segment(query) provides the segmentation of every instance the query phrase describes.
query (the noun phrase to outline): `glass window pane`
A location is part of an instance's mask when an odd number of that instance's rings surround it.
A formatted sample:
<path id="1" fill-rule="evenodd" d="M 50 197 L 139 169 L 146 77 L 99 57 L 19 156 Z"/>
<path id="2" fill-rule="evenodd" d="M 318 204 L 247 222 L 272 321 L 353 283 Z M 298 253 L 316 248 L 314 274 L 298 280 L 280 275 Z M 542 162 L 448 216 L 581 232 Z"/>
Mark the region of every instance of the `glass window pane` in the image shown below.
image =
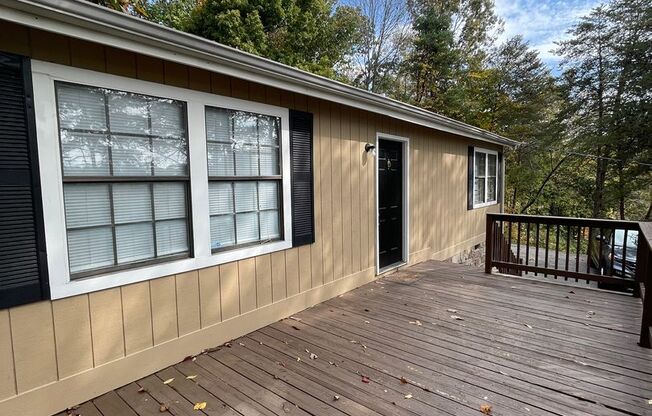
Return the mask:
<path id="1" fill-rule="evenodd" d="M 206 128 L 207 140 L 212 141 L 218 141 L 230 143 L 231 141 L 231 126 L 229 113 L 227 110 L 214 108 L 207 108 L 205 117 L 206 119 Z"/>
<path id="2" fill-rule="evenodd" d="M 157 254 L 158 256 L 169 255 L 188 251 L 187 225 L 185 219 L 178 220 L 158 221 L 156 223 L 156 234 Z"/>
<path id="3" fill-rule="evenodd" d="M 278 131 L 279 119 L 275 117 L 265 116 L 259 116 L 259 140 L 260 144 L 271 145 L 278 145 Z"/>
<path id="4" fill-rule="evenodd" d="M 102 227 L 100 228 L 95 228 L 75 230 L 70 230 L 67 232 L 69 260 L 71 274 L 91 269 L 112 266 L 114 261 L 113 244 L 112 232 L 111 227 Z"/>
<path id="5" fill-rule="evenodd" d="M 109 146 L 107 136 L 95 134 L 70 132 L 65 130 L 60 132 L 62 153 L 63 169 L 64 175 L 69 176 L 107 176 L 110 174 L 109 161 Z"/>
<path id="6" fill-rule="evenodd" d="M 167 99 L 155 99 L 150 101 L 151 123 L 151 134 L 158 136 L 180 138 L 185 136 L 185 132 L 184 107 L 182 103 Z"/>
<path id="7" fill-rule="evenodd" d="M 107 129 L 104 93 L 103 89 L 68 84 L 56 83 L 56 90 L 59 122 L 60 128 L 103 131 Z"/>
<path id="8" fill-rule="evenodd" d="M 260 149 L 260 176 L 267 176 L 280 175 L 279 157 L 278 156 L 279 152 L 279 148 L 273 147 L 262 146 Z"/>
<path id="9" fill-rule="evenodd" d="M 147 99 L 143 96 L 120 91 L 109 91 L 108 96 L 109 120 L 109 127 L 112 132 L 118 132 L 134 134 L 149 134 L 149 112 Z"/>
<path id="10" fill-rule="evenodd" d="M 155 183 L 153 186 L 154 194 L 155 216 L 156 220 L 186 218 L 186 199 L 185 184 L 176 182 L 177 183 Z"/>
<path id="11" fill-rule="evenodd" d="M 118 176 L 151 176 L 152 170 L 152 155 L 148 138 L 139 138 L 124 136 L 113 136 L 112 147 L 113 175 Z"/>
<path id="12" fill-rule="evenodd" d="M 487 198 L 487 202 L 492 201 L 496 201 L 496 184 L 497 178 L 494 176 L 488 179 Z"/>
<path id="13" fill-rule="evenodd" d="M 497 174 L 496 168 L 497 166 L 497 156 L 493 154 L 489 154 L 488 157 L 488 173 L 487 171 L 488 176 L 494 176 L 494 178 Z"/>
<path id="14" fill-rule="evenodd" d="M 111 218 L 109 188 L 107 184 L 64 184 L 64 199 L 66 222 L 66 226 L 70 228 L 85 227 L 111 224 Z"/>
<path id="15" fill-rule="evenodd" d="M 149 184 L 143 183 L 124 183 L 122 184 L 113 184 L 113 198 L 115 223 L 118 224 L 147 221 L 152 221 L 152 216 L 151 197 Z"/>
<path id="16" fill-rule="evenodd" d="M 178 139 L 158 139 L 156 138 L 152 140 L 154 172 L 154 176 L 186 176 L 188 173 L 188 168 L 187 147 L 185 141 Z"/>
<path id="17" fill-rule="evenodd" d="M 152 258 L 155 256 L 154 247 L 153 223 L 138 223 L 136 224 L 118 225 L 115 230 L 116 236 L 117 255 L 119 264 Z"/>
<path id="18" fill-rule="evenodd" d="M 232 120 L 234 124 L 234 141 L 238 144 L 258 144 L 258 118 L 256 114 L 244 112 L 234 112 Z"/>
<path id="19" fill-rule="evenodd" d="M 258 212 L 252 212 L 250 213 L 244 213 L 236 214 L 237 243 L 240 244 L 257 241 L 259 240 Z"/>
<path id="20" fill-rule="evenodd" d="M 209 176 L 235 176 L 234 165 L 233 144 L 214 143 L 210 142 L 207 144 L 208 154 L 208 172 Z"/>
<path id="21" fill-rule="evenodd" d="M 228 182 L 209 182 L 209 211 L 210 215 L 223 214 L 230 214 L 234 212 L 233 191 L 232 183 Z"/>
<path id="22" fill-rule="evenodd" d="M 485 183 L 485 179 L 483 178 L 476 178 L 475 181 L 474 199 L 474 203 L 477 204 L 484 203 Z"/>
<path id="23" fill-rule="evenodd" d="M 259 198 L 259 205 L 261 210 L 274 209 L 278 209 L 278 201 L 279 197 L 278 182 L 274 181 L 262 181 L 258 182 Z"/>
<path id="24" fill-rule="evenodd" d="M 235 198 L 235 211 L 238 212 L 254 211 L 258 210 L 257 186 L 256 182 L 237 182 L 234 184 Z"/>
<path id="25" fill-rule="evenodd" d="M 218 249 L 224 247 L 235 245 L 235 236 L 234 215 L 219 215 L 217 216 L 211 216 L 210 221 L 211 243 L 211 249 Z"/>
<path id="26" fill-rule="evenodd" d="M 260 211 L 260 228 L 261 240 L 275 239 L 280 238 L 279 219 L 279 212 L 275 210 L 271 210 L 267 211 Z"/>
<path id="27" fill-rule="evenodd" d="M 485 177 L 486 171 L 486 154 L 484 153 L 476 152 L 475 155 L 474 167 L 475 173 L 476 178 Z"/>
<path id="28" fill-rule="evenodd" d="M 237 176 L 259 176 L 258 161 L 258 149 L 256 145 L 246 144 L 238 144 L 234 147 L 235 157 L 235 170 Z"/>

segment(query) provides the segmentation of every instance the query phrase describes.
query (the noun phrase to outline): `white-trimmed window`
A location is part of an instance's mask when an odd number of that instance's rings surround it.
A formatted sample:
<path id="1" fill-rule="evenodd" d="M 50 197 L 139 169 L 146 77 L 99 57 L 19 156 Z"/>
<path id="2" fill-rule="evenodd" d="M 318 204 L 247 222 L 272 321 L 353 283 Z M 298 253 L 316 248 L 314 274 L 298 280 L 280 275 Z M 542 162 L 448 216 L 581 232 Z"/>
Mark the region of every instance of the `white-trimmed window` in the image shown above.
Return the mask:
<path id="1" fill-rule="evenodd" d="M 189 176 L 185 102 L 110 89 L 55 81 L 58 123 L 64 184 L 63 188 L 69 265 L 71 278 L 79 278 L 105 271 L 189 255 L 188 198 Z"/>
<path id="2" fill-rule="evenodd" d="M 266 243 L 281 238 L 281 182 L 282 178 L 280 163 L 280 118 L 266 115 L 220 108 L 206 107 L 206 123 L 210 212 L 211 250 L 216 251 L 226 250 L 236 246 Z"/>
<path id="3" fill-rule="evenodd" d="M 473 207 L 476 208 L 497 203 L 498 177 L 498 153 L 495 151 L 477 148 L 474 149 L 473 172 Z"/>
<path id="4" fill-rule="evenodd" d="M 286 249 L 292 248 L 292 222 L 289 109 L 55 64 L 32 60 L 32 73 L 46 245 L 51 297 L 55 299 L 190 271 Z"/>

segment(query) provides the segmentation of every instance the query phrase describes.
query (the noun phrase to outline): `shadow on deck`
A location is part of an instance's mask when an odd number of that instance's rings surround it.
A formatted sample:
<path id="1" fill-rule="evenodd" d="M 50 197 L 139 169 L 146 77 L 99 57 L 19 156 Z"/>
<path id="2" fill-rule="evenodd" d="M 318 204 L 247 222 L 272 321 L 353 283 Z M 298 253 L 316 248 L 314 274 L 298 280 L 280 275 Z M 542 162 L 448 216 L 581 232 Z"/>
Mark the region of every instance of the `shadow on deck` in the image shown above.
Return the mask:
<path id="1" fill-rule="evenodd" d="M 481 408 L 492 415 L 652 415 L 652 351 L 637 346 L 642 302 L 630 296 L 509 277 L 484 275 L 481 270 L 459 265 L 431 261 L 405 269 L 238 339 L 232 343 L 176 365 L 83 404 L 74 411 L 84 415 L 161 415 L 160 411 L 188 415 L 203 414 L 192 409 L 196 403 L 206 402 L 205 414 L 252 415 L 452 415 L 481 414 Z"/>

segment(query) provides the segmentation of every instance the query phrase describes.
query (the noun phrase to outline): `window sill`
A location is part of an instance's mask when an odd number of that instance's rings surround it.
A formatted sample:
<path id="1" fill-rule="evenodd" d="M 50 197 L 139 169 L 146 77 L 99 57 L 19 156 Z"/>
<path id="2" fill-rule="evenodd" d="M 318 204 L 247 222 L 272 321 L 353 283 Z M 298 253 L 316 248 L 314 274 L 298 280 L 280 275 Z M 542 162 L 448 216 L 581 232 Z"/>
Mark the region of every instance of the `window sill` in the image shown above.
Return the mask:
<path id="1" fill-rule="evenodd" d="M 259 245 L 215 253 L 209 256 L 189 258 L 135 268 L 69 281 L 63 284 L 56 284 L 51 286 L 51 296 L 52 300 L 96 291 L 113 288 L 154 279 L 210 267 L 288 249 L 292 247 L 292 241 L 282 240 Z"/>
<path id="2" fill-rule="evenodd" d="M 489 206 L 498 205 L 498 201 L 490 201 L 485 203 L 479 204 L 475 204 L 473 205 L 473 209 L 489 207 Z"/>

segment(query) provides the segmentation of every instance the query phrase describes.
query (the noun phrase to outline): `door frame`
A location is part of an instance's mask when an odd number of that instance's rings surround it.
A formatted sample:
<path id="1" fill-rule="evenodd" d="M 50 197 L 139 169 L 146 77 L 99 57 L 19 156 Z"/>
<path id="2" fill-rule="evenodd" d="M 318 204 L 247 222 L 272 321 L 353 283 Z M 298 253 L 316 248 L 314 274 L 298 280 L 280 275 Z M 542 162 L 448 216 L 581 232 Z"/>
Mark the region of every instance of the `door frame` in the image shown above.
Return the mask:
<path id="1" fill-rule="evenodd" d="M 398 136 L 377 131 L 376 136 L 375 168 L 374 172 L 375 180 L 375 204 L 376 230 L 376 247 L 375 254 L 376 260 L 375 262 L 377 275 L 402 266 L 409 262 L 409 182 L 409 145 L 410 139 L 407 137 Z M 402 144 L 402 180 L 403 184 L 402 191 L 402 226 L 403 231 L 402 242 L 402 261 L 392 265 L 380 268 L 379 259 L 379 186 L 378 169 L 379 141 L 380 139 L 398 142 Z"/>

